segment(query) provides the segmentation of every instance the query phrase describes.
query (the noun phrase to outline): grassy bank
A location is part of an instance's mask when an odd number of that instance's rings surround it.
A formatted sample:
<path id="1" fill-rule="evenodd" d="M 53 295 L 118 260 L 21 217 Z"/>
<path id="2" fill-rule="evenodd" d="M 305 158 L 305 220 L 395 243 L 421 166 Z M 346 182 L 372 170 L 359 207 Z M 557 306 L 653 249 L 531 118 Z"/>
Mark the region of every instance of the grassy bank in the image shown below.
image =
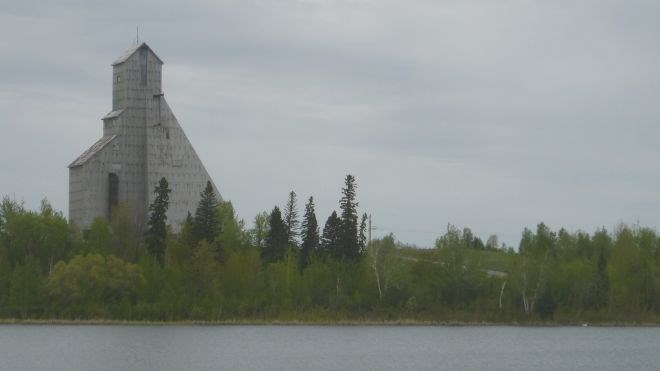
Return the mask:
<path id="1" fill-rule="evenodd" d="M 197 321 L 193 320 L 173 321 L 116 320 L 115 319 L 93 319 L 0 319 L 0 325 L 62 325 L 127 326 L 231 326 L 235 325 L 250 326 L 498 326 L 531 327 L 559 327 L 563 326 L 586 327 L 660 327 L 660 321 L 650 322 L 601 322 L 591 323 L 569 322 L 537 321 L 513 322 L 465 321 L 442 321 L 407 319 L 393 320 L 338 320 L 334 321 L 320 320 L 312 320 L 244 319 L 213 321 Z"/>

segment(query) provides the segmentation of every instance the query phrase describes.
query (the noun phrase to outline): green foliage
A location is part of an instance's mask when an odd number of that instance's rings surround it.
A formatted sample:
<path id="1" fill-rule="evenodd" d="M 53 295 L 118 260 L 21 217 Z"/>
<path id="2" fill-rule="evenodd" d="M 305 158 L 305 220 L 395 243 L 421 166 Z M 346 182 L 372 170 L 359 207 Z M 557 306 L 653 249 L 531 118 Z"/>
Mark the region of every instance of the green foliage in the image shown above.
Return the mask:
<path id="1" fill-rule="evenodd" d="M 263 266 L 259 255 L 259 251 L 255 248 L 247 248 L 240 250 L 234 250 L 228 253 L 225 264 L 220 273 L 223 312 L 232 317 L 244 317 L 255 316 L 263 310 L 268 304 L 263 295 L 265 291 L 265 286 L 263 270 Z"/>
<path id="2" fill-rule="evenodd" d="M 315 254 L 319 248 L 320 242 L 319 229 L 315 213 L 315 209 L 313 197 L 310 197 L 305 207 L 305 213 L 301 228 L 302 241 L 299 259 L 299 266 L 301 270 L 303 270 L 310 265 L 313 254 Z"/>
<path id="3" fill-rule="evenodd" d="M 610 294 L 609 300 L 610 310 L 621 316 L 630 316 L 652 310 L 658 310 L 658 303 L 656 298 L 658 290 L 657 279 L 657 274 L 651 265 L 655 247 L 653 241 L 658 239 L 652 235 L 644 235 L 648 232 L 641 230 L 633 230 L 623 225 L 616 233 L 616 238 L 607 269 Z"/>
<path id="4" fill-rule="evenodd" d="M 234 249 L 247 247 L 250 243 L 250 234 L 245 231 L 244 221 L 238 219 L 231 202 L 227 201 L 223 201 L 218 205 L 219 227 L 221 232 L 216 239 L 216 251 L 218 255 L 218 259 L 223 261 L 225 252 Z"/>
<path id="5" fill-rule="evenodd" d="M 31 256 L 27 256 L 22 263 L 17 264 L 12 273 L 8 300 L 9 308 L 9 313 L 20 318 L 28 318 L 32 316 L 39 316 L 43 310 L 43 297 L 42 293 L 43 289 L 43 282 L 40 268 L 37 260 Z"/>
<path id="6" fill-rule="evenodd" d="M 171 192 L 167 180 L 163 176 L 154 190 L 155 198 L 149 209 L 151 214 L 148 223 L 148 228 L 146 232 L 145 237 L 148 252 L 155 257 L 162 267 L 164 263 L 165 247 L 165 242 L 167 231 L 167 212 L 169 205 L 169 195 Z"/>
<path id="7" fill-rule="evenodd" d="M 8 256 L 7 250 L 0 240 L 0 316 L 4 316 L 8 315 L 7 311 L 8 305 L 10 285 L 11 284 L 12 272 Z"/>
<path id="8" fill-rule="evenodd" d="M 140 232 L 137 227 L 134 213 L 130 206 L 124 203 L 119 203 L 111 212 L 110 225 L 112 241 L 109 253 L 113 254 L 122 259 L 127 261 L 134 262 L 138 261 L 140 242 L 141 238 L 139 238 Z"/>
<path id="9" fill-rule="evenodd" d="M 103 316 L 112 315 L 112 308 L 117 306 L 125 300 L 133 302 L 137 299 L 136 295 L 140 286 L 145 282 L 141 271 L 137 265 L 126 262 L 112 255 L 103 256 L 99 254 L 91 254 L 86 256 L 76 256 L 68 263 L 58 262 L 48 278 L 46 287 L 57 313 L 65 317 L 84 316 L 88 317 L 101 315 Z"/>
<path id="10" fill-rule="evenodd" d="M 366 233 L 368 216 L 365 212 L 362 216 L 359 228 L 358 239 L 358 248 L 360 252 L 360 254 L 364 254 L 366 252 L 367 242 L 367 238 Z"/>
<path id="11" fill-rule="evenodd" d="M 447 227 L 447 232 L 436 240 L 435 247 L 439 249 L 450 248 L 458 248 L 480 250 L 485 250 L 486 248 L 481 239 L 473 235 L 471 229 L 465 227 L 462 231 L 453 225 L 449 224 Z M 494 243 L 496 244 L 496 237 Z"/>
<path id="12" fill-rule="evenodd" d="M 270 215 L 267 211 L 263 211 L 255 216 L 254 221 L 254 228 L 250 230 L 250 237 L 252 245 L 260 249 L 264 247 L 265 240 L 269 230 L 269 219 Z"/>
<path id="13" fill-rule="evenodd" d="M 213 187 L 210 181 L 208 181 L 205 189 L 200 195 L 201 198 L 195 213 L 194 222 L 194 245 L 203 240 L 205 240 L 210 243 L 213 243 L 220 232 L 219 226 L 218 203 Z"/>
<path id="14" fill-rule="evenodd" d="M 194 297 L 200 300 L 213 300 L 218 286 L 218 273 L 220 269 L 220 263 L 218 262 L 216 249 L 211 246 L 208 242 L 202 240 L 194 251 L 189 267 L 195 293 Z M 208 305 L 210 303 L 203 303 Z"/>
<path id="15" fill-rule="evenodd" d="M 86 233 L 80 233 L 45 201 L 37 213 L 5 198 L 0 204 L 0 318 L 93 318 L 151 320 L 293 320 L 328 321 L 349 319 L 524 322 L 531 321 L 553 321 L 564 324 L 591 321 L 657 322 L 660 317 L 660 239 L 653 229 L 621 226 L 612 234 L 601 228 L 592 235 L 584 232 L 554 231 L 541 222 L 535 230 L 525 229 L 521 236 L 519 252 L 499 248 L 497 238 L 491 235 L 485 245 L 467 228 L 459 229 L 449 224 L 446 233 L 436 239 L 436 249 L 418 249 L 403 245 L 390 235 L 374 240 L 359 253 L 364 259 L 348 259 L 342 235 L 345 225 L 335 211 L 327 220 L 320 240 L 313 199 L 309 199 L 302 222 L 300 250 L 289 243 L 285 221 L 276 206 L 270 214 L 262 213 L 248 232 L 229 202 L 218 202 L 213 209 L 216 235 L 211 240 L 199 239 L 197 222 L 191 215 L 177 234 L 165 231 L 163 258 L 157 261 L 138 247 L 139 235 L 130 208 L 121 204 L 113 213 L 111 220 L 97 219 Z M 366 219 L 364 215 L 354 237 L 360 249 L 365 242 Z"/>
<path id="16" fill-rule="evenodd" d="M 324 226 L 319 249 L 319 256 L 323 258 L 331 257 L 337 259 L 341 257 L 340 239 L 341 227 L 341 221 L 334 210 L 328 218 Z"/>
<path id="17" fill-rule="evenodd" d="M 266 262 L 275 262 L 283 259 L 288 245 L 288 238 L 285 224 L 282 218 L 280 210 L 276 205 L 272 211 L 269 218 L 269 230 L 266 238 L 264 247 L 261 251 L 261 257 Z"/>
<path id="18" fill-rule="evenodd" d="M 297 205 L 296 194 L 293 190 L 289 194 L 289 198 L 286 205 L 283 218 L 287 239 L 289 246 L 297 247 L 298 244 L 297 239 L 299 233 L 298 229 L 299 223 L 298 218 Z"/>
<path id="19" fill-rule="evenodd" d="M 372 286 L 377 293 L 379 301 L 383 301 L 391 305 L 401 305 L 401 303 L 410 298 L 404 292 L 408 291 L 411 279 L 410 272 L 406 269 L 407 265 L 401 263 L 403 262 L 401 252 L 396 245 L 394 237 L 391 233 L 381 239 L 376 239 L 372 241 L 368 248 L 367 269 L 373 272 Z M 410 258 L 410 261 L 414 261 L 418 258 Z"/>
<path id="20" fill-rule="evenodd" d="M 12 266 L 26 263 L 26 259 L 30 257 L 38 263 L 41 273 L 47 273 L 58 260 L 64 258 L 70 248 L 69 230 L 67 223 L 62 214 L 53 210 L 47 200 L 42 200 L 40 212 L 26 211 L 22 204 L 12 201 L 5 197 L 0 204 L 0 240 L 5 247 L 8 261 Z"/>
<path id="21" fill-rule="evenodd" d="M 87 245 L 87 251 L 95 253 L 108 254 L 113 253 L 112 248 L 112 232 L 108 221 L 104 218 L 95 218 L 92 222 L 87 234 L 88 236 L 86 241 Z"/>
<path id="22" fill-rule="evenodd" d="M 345 184 L 342 190 L 342 198 L 340 199 L 341 221 L 339 230 L 338 259 L 342 261 L 346 260 L 351 261 L 356 261 L 360 258 L 361 254 L 358 238 L 358 218 L 357 209 L 358 203 L 356 200 L 356 186 L 354 176 L 347 174 L 345 180 Z"/>

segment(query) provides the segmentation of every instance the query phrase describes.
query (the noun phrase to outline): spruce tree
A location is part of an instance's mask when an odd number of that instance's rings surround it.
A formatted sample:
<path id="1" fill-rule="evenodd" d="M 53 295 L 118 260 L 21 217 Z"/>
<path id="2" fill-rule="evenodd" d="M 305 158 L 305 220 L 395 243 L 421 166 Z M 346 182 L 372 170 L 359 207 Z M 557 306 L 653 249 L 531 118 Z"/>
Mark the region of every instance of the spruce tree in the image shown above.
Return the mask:
<path id="1" fill-rule="evenodd" d="M 281 211 L 276 205 L 272 211 L 269 218 L 269 230 L 265 240 L 264 246 L 261 252 L 261 256 L 264 262 L 272 262 L 284 259 L 286 249 L 288 245 L 285 222 L 282 219 Z"/>
<path id="2" fill-rule="evenodd" d="M 285 226 L 287 239 L 289 246 L 297 247 L 298 225 L 299 224 L 298 217 L 296 197 L 296 193 L 292 190 L 289 194 L 289 198 L 286 207 L 284 211 L 284 215 L 283 219 Z"/>
<path id="3" fill-rule="evenodd" d="M 364 254 L 366 252 L 367 244 L 367 238 L 366 233 L 368 216 L 365 212 L 362 216 L 362 217 L 359 229 L 358 243 L 360 254 Z"/>
<path id="4" fill-rule="evenodd" d="M 341 221 L 336 212 L 334 210 L 325 223 L 321 240 L 319 252 L 319 255 L 323 258 L 331 257 L 337 259 L 341 259 L 341 251 L 339 247 L 340 237 L 339 239 Z"/>
<path id="5" fill-rule="evenodd" d="M 165 177 L 162 177 L 158 185 L 154 188 L 155 198 L 149 209 L 151 213 L 148 223 L 148 228 L 146 232 L 146 242 L 149 253 L 156 258 L 160 265 L 164 266 L 165 242 L 167 232 L 166 227 L 167 216 L 166 213 L 169 206 L 169 195 L 171 191 Z"/>
<path id="6" fill-rule="evenodd" d="M 205 240 L 210 243 L 213 243 L 219 232 L 218 202 L 212 185 L 209 180 L 205 189 L 200 195 L 201 198 L 195 213 L 194 221 L 195 241 L 195 245 L 202 240 Z"/>
<path id="7" fill-rule="evenodd" d="M 313 197 L 310 197 L 305 207 L 305 213 L 301 228 L 302 241 L 299 259 L 299 265 L 301 270 L 304 270 L 311 262 L 311 255 L 318 250 L 320 242 L 319 230 L 314 207 Z"/>
<path id="8" fill-rule="evenodd" d="M 342 198 L 340 199 L 341 219 L 339 238 L 340 260 L 358 260 L 361 255 L 358 242 L 358 219 L 357 210 L 358 202 L 356 202 L 356 190 L 355 179 L 352 175 L 348 174 L 345 179 L 345 185 L 342 189 Z"/>

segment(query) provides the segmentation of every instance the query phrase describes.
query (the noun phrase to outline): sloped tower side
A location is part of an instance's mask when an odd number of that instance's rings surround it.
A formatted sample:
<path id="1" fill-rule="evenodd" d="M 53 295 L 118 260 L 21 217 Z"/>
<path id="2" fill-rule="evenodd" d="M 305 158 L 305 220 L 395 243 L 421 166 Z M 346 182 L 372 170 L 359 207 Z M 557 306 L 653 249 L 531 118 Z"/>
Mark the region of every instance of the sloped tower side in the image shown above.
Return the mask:
<path id="1" fill-rule="evenodd" d="M 162 176 L 168 180 L 171 190 L 168 221 L 176 231 L 189 212 L 193 214 L 207 180 L 213 182 L 166 102 L 162 90 L 162 61 L 145 42 L 130 49 L 113 63 L 112 111 L 103 117 L 103 137 L 70 164 L 69 220 L 84 229 L 89 227 L 96 217 L 109 217 L 111 208 L 119 203 L 127 203 L 133 211 L 138 230 L 144 230 L 148 217 L 148 208 L 154 197 L 153 190 Z"/>
<path id="2" fill-rule="evenodd" d="M 153 202 L 154 196 L 153 192 L 161 177 L 165 177 L 168 181 L 171 189 L 169 210 L 167 214 L 169 222 L 176 228 L 187 216 L 188 212 L 194 215 L 195 210 L 200 199 L 200 195 L 206 186 L 207 181 L 211 181 L 217 196 L 221 199 L 220 195 L 203 164 L 178 122 L 162 94 L 153 96 L 149 104 L 147 124 L 147 189 L 150 193 L 149 203 Z"/>

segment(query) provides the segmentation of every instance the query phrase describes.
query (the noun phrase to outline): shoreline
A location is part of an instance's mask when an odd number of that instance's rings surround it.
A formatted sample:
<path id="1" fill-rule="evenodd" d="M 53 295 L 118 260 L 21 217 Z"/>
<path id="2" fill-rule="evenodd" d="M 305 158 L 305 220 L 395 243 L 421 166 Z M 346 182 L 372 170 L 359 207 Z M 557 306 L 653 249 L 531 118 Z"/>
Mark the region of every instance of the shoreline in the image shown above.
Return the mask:
<path id="1" fill-rule="evenodd" d="M 116 320 L 104 319 L 87 319 L 83 320 L 57 319 L 0 319 L 0 326 L 5 325 L 51 325 L 72 326 L 76 325 L 87 326 L 345 326 L 349 327 L 356 326 L 417 326 L 440 327 L 660 327 L 660 323 L 636 322 L 605 322 L 587 323 L 533 322 L 479 322 L 406 320 L 408 319 L 383 321 L 371 320 L 305 321 L 297 320 L 238 320 L 204 321 L 187 320 L 179 321 Z"/>

